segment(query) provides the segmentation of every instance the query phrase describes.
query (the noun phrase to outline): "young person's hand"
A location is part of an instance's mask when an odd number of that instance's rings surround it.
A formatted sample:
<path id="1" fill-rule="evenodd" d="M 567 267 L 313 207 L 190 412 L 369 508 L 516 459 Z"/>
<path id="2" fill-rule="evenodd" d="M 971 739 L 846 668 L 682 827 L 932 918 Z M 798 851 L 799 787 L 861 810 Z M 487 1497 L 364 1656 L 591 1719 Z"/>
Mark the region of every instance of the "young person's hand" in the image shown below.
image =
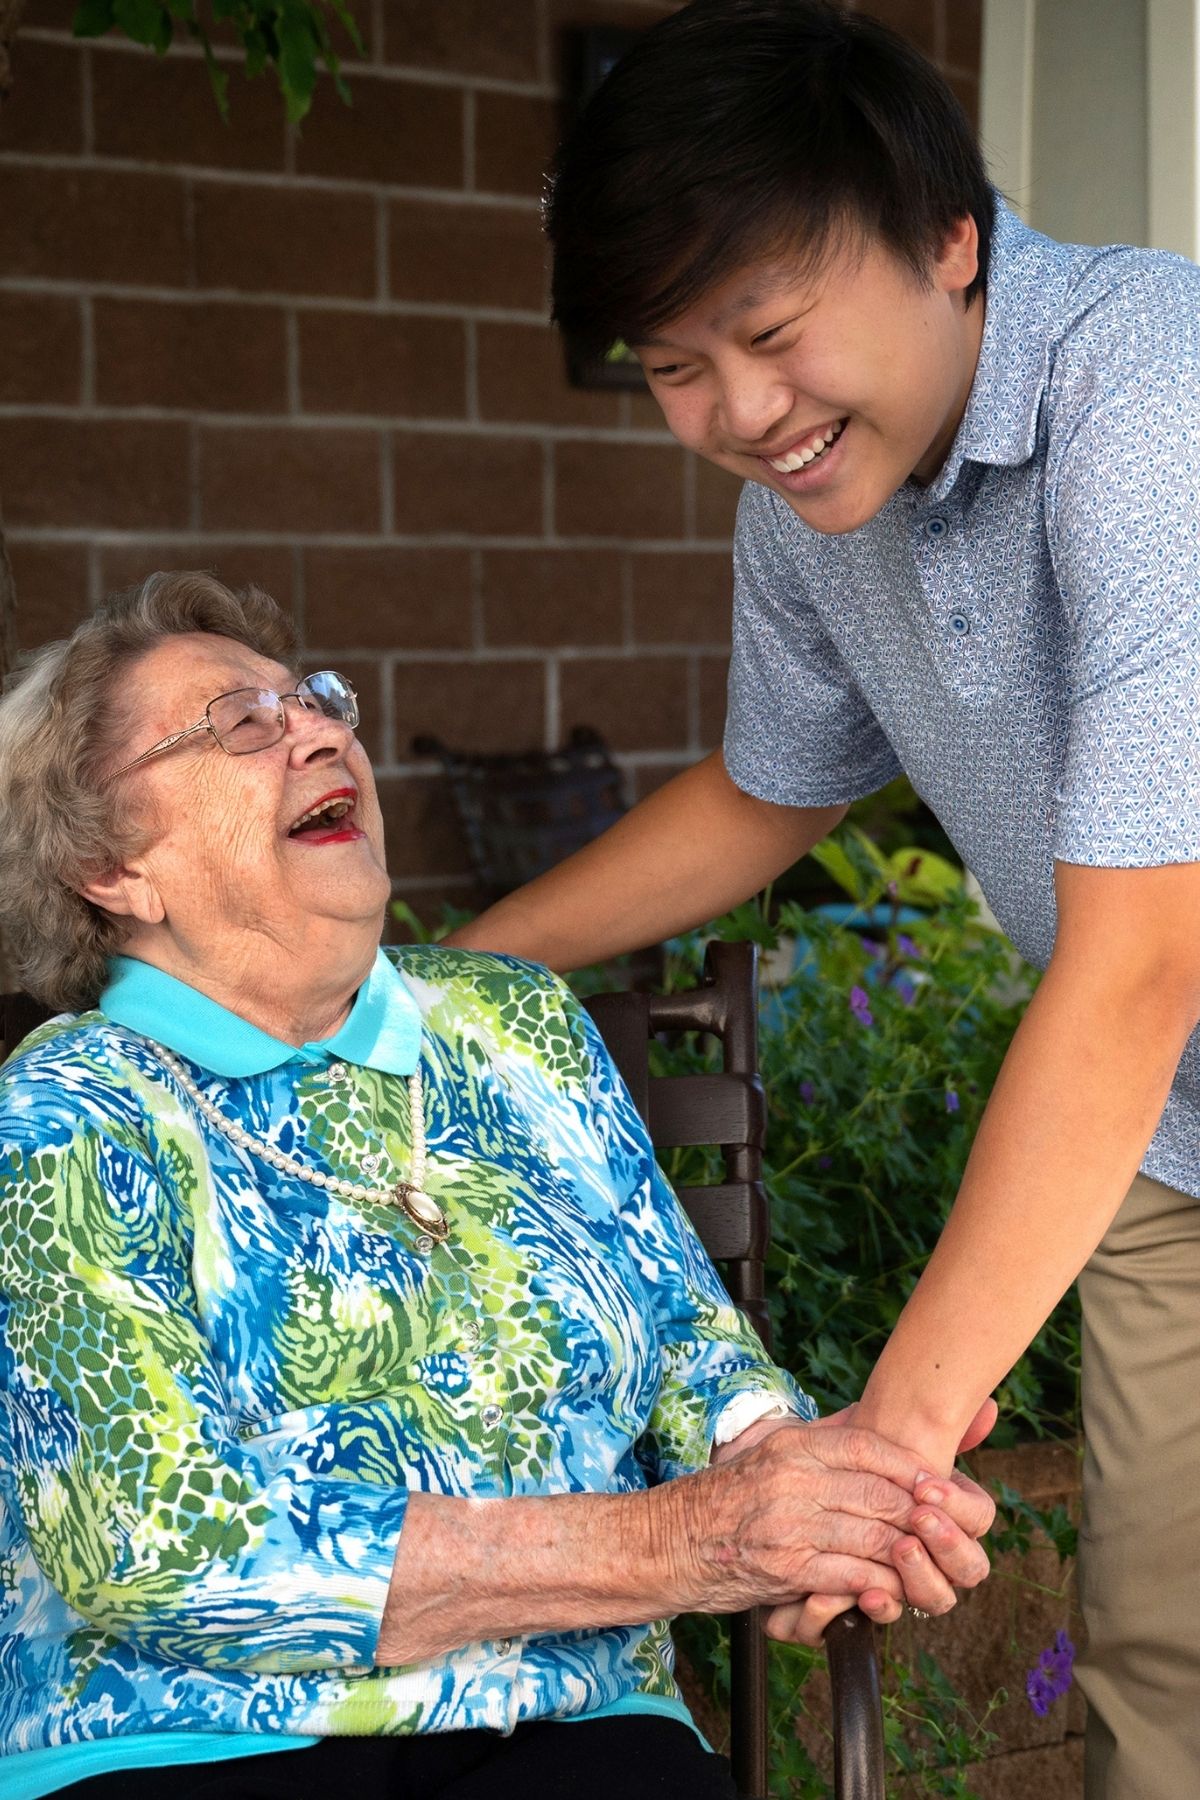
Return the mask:
<path id="1" fill-rule="evenodd" d="M 960 1532 L 976 1540 L 989 1530 L 995 1515 L 995 1504 L 982 1488 L 957 1470 L 947 1477 L 924 1475 L 914 1484 L 914 1497 L 920 1509 L 913 1514 L 913 1534 L 898 1540 L 891 1555 L 904 1582 L 904 1601 L 926 1613 L 948 1611 L 946 1585 L 935 1578 L 934 1571 L 951 1577 L 950 1607 L 954 1604 L 952 1585 L 975 1585 L 954 1579 L 953 1570 L 962 1568 Z M 857 1594 L 810 1593 L 771 1612 L 765 1625 L 769 1636 L 818 1648 L 832 1619 L 857 1606 L 876 1624 L 893 1624 L 903 1613 L 903 1602 L 890 1588 L 870 1586 Z M 997 1405 L 989 1397 L 960 1441 L 959 1452 L 964 1455 L 987 1438 L 997 1419 Z M 821 1429 L 841 1429 L 855 1424 L 857 1407 L 852 1405 L 817 1422 Z M 780 1420 L 760 1421 L 725 1448 L 733 1451 L 753 1432 L 761 1435 Z"/>
<path id="2" fill-rule="evenodd" d="M 955 1588 L 976 1586 L 988 1573 L 988 1560 L 977 1542 L 995 1515 L 990 1497 L 964 1477 L 941 1481 L 925 1474 L 916 1456 L 855 1423 L 851 1409 L 815 1426 L 780 1417 L 760 1420 L 715 1454 L 716 1471 L 729 1482 L 712 1513 L 698 1512 L 687 1520 L 684 1533 L 704 1557 L 728 1566 L 730 1578 L 746 1587 L 724 1597 L 730 1611 L 756 1601 L 771 1605 L 781 1581 L 793 1585 L 774 1607 L 766 1625 L 770 1635 L 815 1645 L 835 1614 L 857 1604 L 882 1624 L 898 1617 L 905 1602 L 928 1613 L 944 1613 L 955 1605 Z M 849 1579 L 838 1594 L 830 1585 L 844 1569 Z M 991 1413 L 979 1421 L 980 1437 L 992 1423 Z M 699 1603 L 712 1609 L 712 1597 Z"/>

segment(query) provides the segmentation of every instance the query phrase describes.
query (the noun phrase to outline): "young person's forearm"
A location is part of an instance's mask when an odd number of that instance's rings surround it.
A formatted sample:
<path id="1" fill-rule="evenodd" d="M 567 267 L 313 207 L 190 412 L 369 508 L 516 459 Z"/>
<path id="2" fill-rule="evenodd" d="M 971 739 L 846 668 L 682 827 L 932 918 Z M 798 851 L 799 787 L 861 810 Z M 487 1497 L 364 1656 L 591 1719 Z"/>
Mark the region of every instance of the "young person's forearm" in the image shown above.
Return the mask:
<path id="1" fill-rule="evenodd" d="M 1190 979 L 1172 980 L 1169 971 L 1123 967 L 1118 952 L 1107 966 L 1082 969 L 1070 960 L 1052 963 L 1013 1041 L 979 1130 L 957 1200 L 930 1261 L 871 1377 L 855 1418 L 926 1455 L 935 1473 L 949 1470 L 961 1432 L 984 1398 L 1000 1383 L 1095 1249 L 1121 1203 L 1156 1126 L 1197 1011 Z"/>
<path id="2" fill-rule="evenodd" d="M 456 945 L 521 955 L 564 971 L 647 945 L 713 918 L 758 891 L 803 855 L 842 819 L 845 807 L 813 808 L 778 806 L 746 794 L 733 783 L 718 751 L 667 783 L 596 840 L 551 871 L 496 904 L 449 940 Z"/>

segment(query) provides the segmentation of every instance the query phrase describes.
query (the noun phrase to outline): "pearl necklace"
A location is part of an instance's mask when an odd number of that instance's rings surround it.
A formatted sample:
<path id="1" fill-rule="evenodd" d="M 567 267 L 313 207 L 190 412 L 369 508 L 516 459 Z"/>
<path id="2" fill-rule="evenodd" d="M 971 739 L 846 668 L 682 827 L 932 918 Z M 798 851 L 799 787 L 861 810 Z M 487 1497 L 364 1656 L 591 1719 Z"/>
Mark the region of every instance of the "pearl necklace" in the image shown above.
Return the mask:
<path id="1" fill-rule="evenodd" d="M 427 1162 L 423 1086 L 419 1069 L 408 1077 L 413 1140 L 409 1180 L 399 1180 L 387 1188 L 372 1187 L 333 1176 L 308 1167 L 258 1139 L 240 1125 L 229 1119 L 206 1097 L 172 1052 L 152 1040 L 147 1040 L 165 1068 L 176 1079 L 205 1119 L 238 1148 L 248 1151 L 281 1172 L 345 1198 L 373 1201 L 400 1207 L 410 1220 L 438 1242 L 444 1242 L 449 1236 L 449 1221 L 437 1202 L 423 1190 Z"/>

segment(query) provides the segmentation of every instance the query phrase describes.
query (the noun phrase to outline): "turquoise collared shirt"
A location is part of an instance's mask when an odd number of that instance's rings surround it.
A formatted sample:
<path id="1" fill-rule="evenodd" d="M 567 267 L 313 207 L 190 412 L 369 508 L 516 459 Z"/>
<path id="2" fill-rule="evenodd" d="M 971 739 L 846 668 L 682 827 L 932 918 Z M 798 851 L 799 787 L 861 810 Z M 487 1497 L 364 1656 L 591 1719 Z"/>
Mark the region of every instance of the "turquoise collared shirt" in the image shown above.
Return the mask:
<path id="1" fill-rule="evenodd" d="M 368 978 L 358 990 L 347 1020 L 332 1037 L 295 1047 L 269 1035 L 183 982 L 146 962 L 119 956 L 110 963 L 110 978 L 99 998 L 99 1010 L 116 1023 L 141 1033 L 223 1078 L 244 1078 L 262 1074 L 293 1061 L 319 1067 L 333 1061 L 344 1061 L 405 1077 L 418 1067 L 421 1029 L 420 1012 L 396 969 L 380 949 Z"/>
<path id="2" fill-rule="evenodd" d="M 810 1403 L 768 1362 L 705 1262 L 656 1168 L 643 1130 L 590 1023 L 553 979 L 524 963 L 429 946 L 405 952 L 402 975 L 380 957 L 338 1033 L 298 1048 L 261 1033 L 162 971 L 129 959 L 116 961 L 98 1013 L 56 1022 L 19 1051 L 0 1086 L 0 1144 L 8 1185 L 0 1243 L 0 1353 L 30 1274 L 25 1192 L 76 1181 L 91 1133 L 119 1148 L 117 1182 L 164 1227 L 166 1279 L 131 1332 L 118 1305 L 103 1333 L 102 1360 L 128 1356 L 134 1391 L 163 1376 L 167 1318 L 231 1328 L 223 1371 L 245 1386 L 248 1437 L 238 1432 L 234 1460 L 257 1494 L 269 1488 L 276 1423 L 294 1438 L 298 1474 L 287 1474 L 257 1551 L 255 1631 L 298 1663 L 286 1683 L 255 1673 L 211 1653 L 211 1613 L 238 1600 L 241 1564 L 221 1561 L 218 1592 L 193 1608 L 185 1585 L 172 1590 L 168 1654 L 129 1640 L 120 1659 L 123 1707 L 112 1736 L 24 1751 L 21 1740 L 53 1744 L 74 1704 L 70 1609 L 60 1606 L 29 1548 L 46 1483 L 29 1487 L 30 1521 L 4 1518 L 30 1601 L 6 1620 L 0 1800 L 32 1800 L 106 1771 L 304 1749 L 329 1732 L 480 1729 L 507 1732 L 521 1721 L 653 1713 L 692 1724 L 674 1682 L 665 1622 L 578 1634 L 466 1645 L 429 1665 L 384 1672 L 370 1667 L 412 1471 L 406 1445 L 361 1425 L 357 1399 L 433 1418 L 436 1466 L 416 1471 L 436 1493 L 627 1492 L 649 1479 L 635 1447 L 643 1441 L 662 1480 L 705 1466 L 717 1416 L 739 1392 L 771 1393 L 807 1417 Z M 295 1210 L 295 1179 L 267 1163 L 248 1186 L 240 1157 L 198 1116 L 164 1119 L 148 1037 L 224 1082 L 234 1115 L 247 1120 L 245 1085 L 270 1096 L 270 1144 L 290 1143 L 298 1121 L 323 1121 L 318 1090 L 372 1091 L 377 1142 L 403 1145 L 408 1124 L 404 1080 L 420 1054 L 428 1101 L 458 1132 L 440 1191 L 463 1185 L 464 1228 L 439 1279 L 403 1227 L 374 1234 L 379 1260 L 344 1208 Z M 309 1408 L 287 1412 L 278 1374 L 291 1308 L 279 1271 L 293 1269 L 302 1237 L 306 1271 L 354 1274 L 323 1289 L 359 1308 L 350 1324 L 324 1333 L 332 1354 L 353 1351 L 349 1405 L 329 1405 L 322 1387 Z M 21 1409 L 34 1427 L 5 1448 L 16 1480 L 43 1467 L 91 1404 L 88 1372 L 66 1357 L 54 1439 L 40 1428 L 37 1380 L 21 1367 Z M 192 1464 L 174 1451 L 174 1396 L 191 1421 L 228 1410 L 203 1340 L 170 1390 L 161 1454 L 189 1480 Z M 58 1248 L 37 1253 L 52 1272 L 93 1257 L 89 1203 L 54 1207 Z M 186 1207 L 154 1159 L 194 1132 L 202 1142 Z M 122 1276 L 144 1255 L 137 1219 L 115 1207 L 106 1264 Z M 312 1410 L 341 1474 L 330 1488 L 299 1450 Z M 200 1211 L 233 1279 L 208 1280 L 212 1257 L 178 1250 Z M 112 1725 L 105 1667 L 92 1669 L 83 1730 Z M 341 1175 L 354 1168 L 354 1148 L 314 1131 L 314 1156 Z M 387 1331 L 394 1297 L 429 1355 L 414 1359 Z M 342 1549 L 334 1576 L 305 1522 L 319 1510 Z M 191 1522 L 173 1517 L 154 1554 L 187 1556 Z M 590 1307 L 600 1320 L 594 1340 L 575 1342 Z M 509 1368 L 531 1373 L 531 1391 L 514 1393 Z M 489 1417 L 500 1396 L 512 1411 L 498 1426 Z M 264 1364 L 248 1371 L 246 1342 Z"/>
<path id="3" fill-rule="evenodd" d="M 265 1033 L 184 982 L 143 961 L 118 955 L 110 964 L 110 978 L 99 999 L 99 1010 L 117 1023 L 134 1030 L 222 1077 L 245 1079 L 297 1061 L 317 1068 L 338 1060 L 405 1077 L 417 1069 L 421 1035 L 420 1013 L 399 974 L 381 950 L 343 1025 L 328 1039 L 292 1046 Z M 213 1761 L 307 1747 L 320 1741 L 317 1737 L 232 1733 L 179 1732 L 132 1735 L 62 1746 L 0 1760 L 0 1800 L 36 1800 L 82 1780 L 123 1769 Z"/>

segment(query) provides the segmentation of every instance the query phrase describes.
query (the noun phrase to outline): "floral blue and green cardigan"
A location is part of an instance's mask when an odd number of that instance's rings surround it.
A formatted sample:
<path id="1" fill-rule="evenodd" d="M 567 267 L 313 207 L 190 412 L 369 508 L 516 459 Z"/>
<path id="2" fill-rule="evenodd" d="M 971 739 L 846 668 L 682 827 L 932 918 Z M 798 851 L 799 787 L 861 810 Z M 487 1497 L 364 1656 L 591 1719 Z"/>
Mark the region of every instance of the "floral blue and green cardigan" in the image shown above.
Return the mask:
<path id="1" fill-rule="evenodd" d="M 767 1391 L 808 1417 L 812 1403 L 770 1362 L 732 1305 L 655 1163 L 643 1127 L 587 1017 L 557 979 L 518 961 L 426 946 L 382 957 L 371 982 L 392 1013 L 413 1007 L 431 1155 L 426 1186 L 451 1217 L 450 1241 L 432 1247 L 396 1208 L 340 1198 L 273 1169 L 205 1122 L 142 1034 L 101 1011 L 60 1018 L 31 1035 L 0 1074 L 0 1755 L 137 1733 L 368 1734 L 488 1728 L 676 1699 L 666 1623 L 471 1644 L 429 1664 L 376 1669 L 372 1657 L 410 1489 L 473 1497 L 635 1490 L 704 1466 L 720 1410 L 740 1391 Z M 280 1149 L 338 1177 L 362 1182 L 365 1157 L 404 1175 L 411 1145 L 408 1085 L 393 1058 L 338 1059 L 336 1039 L 238 1077 L 189 1059 L 189 1072 L 226 1116 Z M 158 1004 L 159 1037 L 170 1042 L 170 1007 Z"/>

